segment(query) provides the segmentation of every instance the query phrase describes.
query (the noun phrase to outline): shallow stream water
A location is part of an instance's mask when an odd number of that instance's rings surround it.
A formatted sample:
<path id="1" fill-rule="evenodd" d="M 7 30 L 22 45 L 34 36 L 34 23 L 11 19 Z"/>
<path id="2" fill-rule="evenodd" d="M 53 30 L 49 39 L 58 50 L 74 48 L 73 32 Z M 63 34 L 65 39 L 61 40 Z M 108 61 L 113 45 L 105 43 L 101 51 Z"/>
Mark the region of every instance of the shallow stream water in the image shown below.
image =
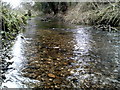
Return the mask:
<path id="1" fill-rule="evenodd" d="M 16 88 L 32 88 L 36 87 L 41 88 L 82 88 L 80 89 L 87 88 L 103 88 L 116 89 L 120 88 L 120 56 L 119 58 L 120 50 L 120 33 L 118 32 L 111 32 L 99 30 L 93 28 L 89 26 L 70 25 L 57 20 L 49 21 L 50 22 L 40 20 L 40 17 L 36 17 L 38 18 L 33 18 L 29 20 L 24 32 L 21 32 L 17 37 L 13 45 L 13 47 L 11 47 L 9 52 L 13 57 L 9 60 L 7 60 L 14 63 L 11 65 L 9 65 L 10 70 L 9 68 L 5 73 L 5 75 L 6 79 L 2 82 L 1 83 L 1 87 Z"/>

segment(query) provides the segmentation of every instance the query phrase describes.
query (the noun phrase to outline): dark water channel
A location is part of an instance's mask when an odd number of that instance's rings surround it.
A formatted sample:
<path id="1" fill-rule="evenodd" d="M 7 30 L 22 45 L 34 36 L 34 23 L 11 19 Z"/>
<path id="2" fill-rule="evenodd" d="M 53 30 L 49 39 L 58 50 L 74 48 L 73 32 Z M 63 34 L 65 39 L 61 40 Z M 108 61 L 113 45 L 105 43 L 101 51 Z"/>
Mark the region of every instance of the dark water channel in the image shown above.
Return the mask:
<path id="1" fill-rule="evenodd" d="M 28 25 L 26 26 L 26 30 L 18 35 L 13 46 L 10 51 L 12 53 L 13 57 L 10 61 L 14 61 L 12 65 L 9 66 L 9 68 L 13 68 L 6 71 L 5 74 L 6 79 L 2 82 L 1 87 L 18 88 L 31 88 L 35 87 L 44 88 L 103 88 L 116 89 L 120 88 L 120 56 L 119 58 L 120 50 L 120 33 L 118 32 L 111 32 L 93 29 L 92 27 L 84 26 L 77 26 L 65 24 L 60 21 L 50 21 L 48 22 L 44 21 L 40 21 L 39 17 L 35 18 L 32 18 L 32 19 L 28 21 Z"/>

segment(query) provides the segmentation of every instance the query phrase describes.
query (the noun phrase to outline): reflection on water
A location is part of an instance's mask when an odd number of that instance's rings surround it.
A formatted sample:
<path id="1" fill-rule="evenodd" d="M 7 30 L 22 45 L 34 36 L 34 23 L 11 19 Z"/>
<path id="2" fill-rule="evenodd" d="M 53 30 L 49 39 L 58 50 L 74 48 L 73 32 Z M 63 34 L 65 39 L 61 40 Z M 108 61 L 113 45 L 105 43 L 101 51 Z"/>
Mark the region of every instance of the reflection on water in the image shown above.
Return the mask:
<path id="1" fill-rule="evenodd" d="M 22 63 L 21 65 L 22 61 L 21 61 L 23 56 L 21 56 L 21 52 L 22 48 L 21 45 L 22 47 L 21 43 L 22 45 L 22 39 L 21 41 L 20 34 L 17 38 L 17 39 L 14 45 L 12 50 L 14 50 L 12 52 L 14 57 L 11 59 L 11 63 L 13 60 L 14 62 L 12 65 L 12 66 L 8 66 L 12 68 L 13 67 L 13 69 L 9 70 L 7 73 L 7 77 L 5 78 L 7 78 L 5 82 L 5 85 L 10 88 L 13 88 L 11 87 L 16 88 L 18 87 L 16 83 L 13 82 L 17 82 L 16 79 L 12 79 L 12 77 L 16 77 L 15 78 L 19 75 L 16 75 L 19 73 L 17 73 L 20 69 L 22 64 L 23 65 Z M 8 80 L 12 80 L 13 83 L 10 83 L 12 82 Z M 4 82 L 2 85 L 4 86 Z"/>
<path id="2" fill-rule="evenodd" d="M 5 75 L 6 75 L 6 80 L 5 80 L 3 84 L 2 82 L 2 87 L 7 86 L 5 87 L 12 88 L 24 88 L 27 86 L 23 84 L 23 80 L 24 82 L 27 81 L 26 84 L 28 81 L 31 82 L 30 80 L 21 76 L 21 71 L 24 67 L 25 63 L 25 59 L 27 59 L 22 55 L 23 51 L 23 48 L 24 40 L 21 38 L 22 34 L 19 34 L 17 37 L 16 41 L 12 48 L 13 52 L 12 50 L 12 54 L 14 57 L 9 61 L 11 62 L 15 62 L 13 64 L 8 67 L 8 68 L 12 68 L 11 69 L 7 71 Z"/>
<path id="3" fill-rule="evenodd" d="M 118 52 L 119 46 L 119 41 L 118 43 L 119 37 L 118 39 L 119 34 L 117 33 L 113 33 L 98 31 L 96 31 L 88 29 L 89 30 L 82 29 L 80 28 L 78 32 L 78 35 L 74 34 L 76 35 L 74 36 L 79 38 L 76 38 L 77 43 L 76 45 L 78 48 L 77 52 L 79 52 L 80 52 L 80 54 L 78 53 L 77 56 L 77 62 L 74 64 L 78 64 L 81 66 L 78 68 L 76 68 L 76 72 L 74 73 L 74 77 L 76 77 L 78 79 L 79 83 L 74 86 L 77 87 L 81 86 L 82 88 L 86 87 L 93 88 L 113 88 L 118 88 L 120 84 L 119 77 L 120 71 L 119 67 L 120 59 L 118 55 L 120 53 Z M 112 43 L 110 42 L 111 40 L 112 42 Z M 114 36 L 114 40 L 113 38 Z M 81 37 L 83 38 L 80 38 Z M 71 76 L 70 77 L 71 79 Z"/>
<path id="4" fill-rule="evenodd" d="M 108 88 L 112 89 L 119 88 L 120 84 L 120 58 L 118 54 L 120 53 L 119 50 L 119 41 L 120 43 L 119 33 L 115 33 L 98 30 L 94 30 L 93 28 L 80 26 L 78 27 L 74 27 L 70 28 L 70 26 L 60 22 L 41 22 L 38 17 L 37 19 L 32 19 L 30 20 L 25 32 L 19 35 L 13 47 L 13 55 L 14 57 L 10 60 L 15 62 L 10 66 L 8 66 L 14 68 L 6 72 L 6 76 L 7 78 L 5 83 L 3 83 L 3 86 L 8 86 L 11 84 L 12 87 L 35 87 L 52 88 L 50 87 L 57 88 Z"/>

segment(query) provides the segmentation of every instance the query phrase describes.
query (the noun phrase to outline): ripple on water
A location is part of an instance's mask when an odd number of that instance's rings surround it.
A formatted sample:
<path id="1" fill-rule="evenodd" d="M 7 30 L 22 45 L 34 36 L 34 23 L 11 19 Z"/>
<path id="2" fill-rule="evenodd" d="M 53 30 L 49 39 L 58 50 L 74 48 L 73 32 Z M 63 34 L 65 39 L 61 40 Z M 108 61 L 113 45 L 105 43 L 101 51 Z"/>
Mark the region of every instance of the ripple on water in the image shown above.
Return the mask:
<path id="1" fill-rule="evenodd" d="M 60 26 L 61 28 L 49 26 L 50 25 L 54 25 L 59 23 L 46 22 L 42 23 L 37 20 L 36 23 L 41 25 L 39 26 L 37 25 L 32 28 L 26 28 L 26 31 L 22 34 L 18 35 L 18 39 L 15 42 L 13 49 L 13 56 L 15 56 L 11 59 L 15 62 L 10 66 L 16 69 L 12 71 L 8 71 L 6 74 L 7 78 L 7 80 L 11 80 L 13 81 L 7 81 L 2 85 L 8 86 L 10 82 L 13 85 L 16 87 L 30 87 L 57 88 L 95 88 L 93 89 L 100 88 L 111 88 L 109 89 L 119 88 L 120 84 L 120 77 L 119 73 L 120 73 L 119 65 L 120 63 L 118 55 L 119 54 L 118 50 L 119 46 L 119 39 L 117 38 L 118 34 L 116 36 L 116 33 L 112 33 L 96 30 L 91 29 L 93 28 L 82 27 L 78 27 L 74 29 L 70 29 L 62 28 L 62 25 Z M 35 23 L 35 19 L 31 19 L 31 22 Z M 46 27 L 50 27 L 46 29 L 43 28 Z M 14 84 L 18 85 L 16 86 Z M 48 24 L 51 23 L 53 24 Z"/>

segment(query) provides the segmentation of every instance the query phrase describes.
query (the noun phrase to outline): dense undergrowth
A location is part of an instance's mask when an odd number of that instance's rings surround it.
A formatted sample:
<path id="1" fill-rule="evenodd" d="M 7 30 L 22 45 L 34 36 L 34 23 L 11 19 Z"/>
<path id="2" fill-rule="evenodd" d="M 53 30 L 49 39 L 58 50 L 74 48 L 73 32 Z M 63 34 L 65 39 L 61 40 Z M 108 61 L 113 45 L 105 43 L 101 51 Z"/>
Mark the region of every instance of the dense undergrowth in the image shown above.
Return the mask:
<path id="1" fill-rule="evenodd" d="M 92 2 L 83 2 L 79 3 L 74 7 L 72 9 L 70 8 L 67 13 L 64 17 L 65 20 L 70 22 L 73 23 L 80 24 L 95 25 L 101 25 L 101 24 L 113 26 L 117 27 L 120 26 L 120 2 L 114 3 L 106 2 L 108 3 Z"/>
<path id="2" fill-rule="evenodd" d="M 14 39 L 17 33 L 22 29 L 22 25 L 26 24 L 26 22 L 27 18 L 23 15 L 19 13 L 19 14 L 13 10 L 4 5 L 2 5 L 1 10 L 0 14 L 1 12 L 1 19 L 0 17 L 1 23 L 1 25 L 0 32 L 2 36 L 2 38 L 9 39 Z"/>

